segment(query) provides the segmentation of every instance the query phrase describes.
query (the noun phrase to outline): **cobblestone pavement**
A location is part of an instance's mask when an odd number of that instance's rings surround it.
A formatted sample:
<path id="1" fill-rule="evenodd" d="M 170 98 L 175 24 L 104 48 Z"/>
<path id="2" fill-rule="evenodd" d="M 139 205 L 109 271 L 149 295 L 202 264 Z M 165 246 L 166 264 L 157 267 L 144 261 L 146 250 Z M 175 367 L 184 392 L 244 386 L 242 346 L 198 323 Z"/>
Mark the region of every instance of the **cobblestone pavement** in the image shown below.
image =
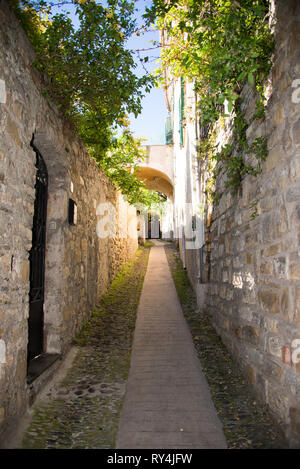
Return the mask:
<path id="1" fill-rule="evenodd" d="M 232 358 L 212 326 L 206 315 L 199 311 L 195 296 L 174 244 L 165 245 L 165 250 L 186 320 L 192 333 L 193 339 L 200 361 L 211 391 L 213 400 L 224 429 L 229 449 L 256 448 L 268 449 L 273 448 L 288 448 L 281 431 L 272 418 L 265 406 L 259 403 L 251 388 L 246 382 L 237 364 Z"/>
<path id="2" fill-rule="evenodd" d="M 78 351 L 72 364 L 62 382 L 53 386 L 42 400 L 37 401 L 33 408 L 33 416 L 30 424 L 25 432 L 22 444 L 22 448 L 33 449 L 89 449 L 94 448 L 101 449 L 114 448 L 114 444 L 130 361 L 131 344 L 135 325 L 137 307 L 145 273 L 150 249 L 146 247 L 139 249 L 134 261 L 128 264 L 116 278 L 107 292 L 102 298 L 98 308 L 92 315 L 91 319 L 86 323 L 74 343 L 78 347 Z"/>

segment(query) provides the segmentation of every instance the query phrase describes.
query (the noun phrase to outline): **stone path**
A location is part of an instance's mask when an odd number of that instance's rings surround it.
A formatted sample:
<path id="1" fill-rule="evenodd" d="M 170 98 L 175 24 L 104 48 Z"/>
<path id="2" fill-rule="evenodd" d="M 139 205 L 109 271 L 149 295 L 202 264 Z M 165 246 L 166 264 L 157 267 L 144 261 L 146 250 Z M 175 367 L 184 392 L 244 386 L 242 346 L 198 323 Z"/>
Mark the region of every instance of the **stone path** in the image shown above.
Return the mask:
<path id="1" fill-rule="evenodd" d="M 169 269 L 163 243 L 155 241 L 155 246 L 151 249 L 148 267 L 144 282 L 139 306 L 131 358 L 131 362 L 125 397 L 120 419 L 116 443 L 116 449 L 148 449 L 197 448 L 226 448 L 227 446 L 221 423 L 214 407 L 206 379 L 201 369 L 200 363 L 194 348 L 191 335 L 183 315 L 181 307 Z"/>

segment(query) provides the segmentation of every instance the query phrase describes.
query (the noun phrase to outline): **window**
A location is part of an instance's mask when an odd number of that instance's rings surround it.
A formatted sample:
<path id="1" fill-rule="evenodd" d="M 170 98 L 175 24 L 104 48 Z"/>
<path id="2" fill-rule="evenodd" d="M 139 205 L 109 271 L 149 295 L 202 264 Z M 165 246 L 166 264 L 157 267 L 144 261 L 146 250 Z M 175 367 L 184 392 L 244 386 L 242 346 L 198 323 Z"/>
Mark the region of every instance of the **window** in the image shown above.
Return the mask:
<path id="1" fill-rule="evenodd" d="M 76 225 L 77 223 L 77 205 L 74 200 L 70 199 L 69 200 L 68 217 L 68 221 L 70 225 Z"/>

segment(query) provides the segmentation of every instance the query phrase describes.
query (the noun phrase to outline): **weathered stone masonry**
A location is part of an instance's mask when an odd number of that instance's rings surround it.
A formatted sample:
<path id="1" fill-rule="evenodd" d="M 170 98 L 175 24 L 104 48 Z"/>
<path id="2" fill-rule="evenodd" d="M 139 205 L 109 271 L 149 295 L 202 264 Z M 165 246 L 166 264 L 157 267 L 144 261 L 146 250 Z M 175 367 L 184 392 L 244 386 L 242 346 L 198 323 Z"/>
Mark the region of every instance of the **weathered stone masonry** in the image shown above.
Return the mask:
<path id="1" fill-rule="evenodd" d="M 31 391 L 26 383 L 28 330 L 27 329 L 29 289 L 29 252 L 31 248 L 36 176 L 35 153 L 30 145 L 32 139 L 42 155 L 47 166 L 49 179 L 46 239 L 44 321 L 44 352 L 64 354 L 78 330 L 123 264 L 132 257 L 137 247 L 136 228 L 136 210 L 123 201 L 120 194 L 88 155 L 82 143 L 75 137 L 69 124 L 63 120 L 56 107 L 42 95 L 42 78 L 31 65 L 34 59 L 33 50 L 14 15 L 8 8 L 6 2 L 0 1 L 0 175 L 0 391 L 0 433 L 13 418 L 21 415 L 27 407 Z M 98 238 L 95 228 L 100 217 L 95 213 L 99 204 L 108 202 L 115 208 L 117 221 L 123 221 L 123 233 L 117 232 L 113 238 Z M 76 201 L 78 217 L 76 226 L 68 224 L 68 207 L 69 199 Z M 128 238 L 129 228 L 133 236 Z"/>
<path id="2" fill-rule="evenodd" d="M 207 294 L 206 307 L 219 334 L 243 368 L 252 384 L 278 420 L 282 422 L 288 438 L 292 447 L 300 447 L 300 365 L 295 352 L 300 345 L 300 324 L 300 112 L 299 93 L 300 65 L 300 2 L 292 0 L 275 2 L 277 22 L 275 33 L 276 45 L 273 67 L 271 73 L 271 94 L 268 102 L 266 120 L 257 124 L 253 123 L 247 133 L 250 142 L 258 136 L 268 135 L 269 155 L 263 166 L 262 173 L 256 178 L 249 176 L 243 181 L 242 194 L 234 199 L 226 190 L 218 206 L 214 206 L 211 223 L 207 232 L 208 248 L 210 245 L 210 280 Z M 248 119 L 254 108 L 254 98 L 249 90 L 245 89 L 247 115 Z M 217 181 L 217 188 L 224 188 L 224 180 L 220 175 Z M 256 217 L 251 220 L 251 214 L 256 211 Z"/>

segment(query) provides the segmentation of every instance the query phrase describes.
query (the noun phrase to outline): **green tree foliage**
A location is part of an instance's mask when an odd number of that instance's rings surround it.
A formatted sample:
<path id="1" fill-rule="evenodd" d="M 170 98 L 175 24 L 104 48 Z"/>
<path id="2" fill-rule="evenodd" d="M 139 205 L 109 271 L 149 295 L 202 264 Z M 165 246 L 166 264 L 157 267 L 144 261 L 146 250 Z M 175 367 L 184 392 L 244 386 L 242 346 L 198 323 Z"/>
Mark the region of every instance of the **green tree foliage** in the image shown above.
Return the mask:
<path id="1" fill-rule="evenodd" d="M 224 105 L 226 99 L 229 114 L 233 111 L 237 117 L 233 123 L 235 130 L 234 139 L 239 145 L 238 151 L 230 151 L 229 144 L 216 158 L 223 162 L 230 172 L 230 179 L 233 183 L 233 192 L 235 192 L 244 174 L 255 173 L 255 169 L 245 168 L 240 151 L 248 153 L 253 149 L 261 160 L 265 155 L 266 142 L 257 142 L 249 148 L 245 138 L 247 124 L 241 112 L 240 94 L 246 82 L 255 89 L 257 96 L 257 109 L 253 118 L 264 118 L 264 81 L 271 67 L 271 58 L 274 45 L 269 24 L 269 2 L 265 0 L 171 0 L 167 2 L 163 0 L 153 0 L 153 5 L 146 15 L 149 22 L 155 21 L 158 28 L 165 31 L 167 35 L 167 44 L 162 46 L 161 57 L 161 68 L 158 72 L 165 86 L 163 68 L 168 68 L 175 78 L 182 76 L 194 83 L 197 96 L 199 117 L 202 126 L 210 126 L 210 130 L 224 112 Z M 239 125 L 242 120 L 243 126 Z"/>
<path id="2" fill-rule="evenodd" d="M 139 165 L 143 162 L 146 157 L 146 151 L 141 149 L 142 139 L 134 139 L 130 132 L 125 130 L 122 136 L 112 140 L 109 151 L 106 156 L 99 161 L 99 166 L 105 173 L 121 190 L 126 196 L 129 203 L 134 204 L 141 204 L 147 206 L 164 201 L 160 195 L 152 191 L 147 190 L 145 185 L 137 176 L 139 169 Z M 93 145 L 90 149 L 90 154 L 97 160 L 98 151 Z"/>
<path id="3" fill-rule="evenodd" d="M 153 78 L 146 75 L 139 78 L 135 73 L 136 64 L 132 52 L 126 48 L 126 41 L 136 29 L 134 17 L 134 0 L 108 0 L 99 3 L 93 0 L 50 1 L 10 0 L 36 52 L 35 66 L 49 77 L 49 83 L 46 87 L 46 93 L 55 100 L 61 111 L 71 119 L 79 135 L 99 164 L 127 196 L 132 201 L 141 197 L 146 198 L 142 184 L 133 173 L 128 172 L 125 167 L 125 162 L 133 163 L 133 158 L 139 158 L 137 143 L 130 137 L 127 129 L 126 117 L 130 112 L 137 116 L 141 111 L 141 100 L 144 92 L 148 92 L 153 84 Z M 58 13 L 53 13 L 53 7 L 72 5 L 77 22 L 75 27 L 66 10 L 60 9 Z M 123 144 L 125 140 L 132 143 L 132 149 L 128 144 L 123 154 L 125 160 L 121 160 L 121 153 L 115 153 L 117 147 Z M 124 127 L 125 133 L 117 144 L 114 135 L 116 127 Z M 118 154 L 120 158 L 112 158 L 112 154 Z M 112 163 L 111 172 L 109 167 Z M 150 199 L 154 196 L 149 194 Z M 117 171 L 117 160 L 119 167 Z"/>

